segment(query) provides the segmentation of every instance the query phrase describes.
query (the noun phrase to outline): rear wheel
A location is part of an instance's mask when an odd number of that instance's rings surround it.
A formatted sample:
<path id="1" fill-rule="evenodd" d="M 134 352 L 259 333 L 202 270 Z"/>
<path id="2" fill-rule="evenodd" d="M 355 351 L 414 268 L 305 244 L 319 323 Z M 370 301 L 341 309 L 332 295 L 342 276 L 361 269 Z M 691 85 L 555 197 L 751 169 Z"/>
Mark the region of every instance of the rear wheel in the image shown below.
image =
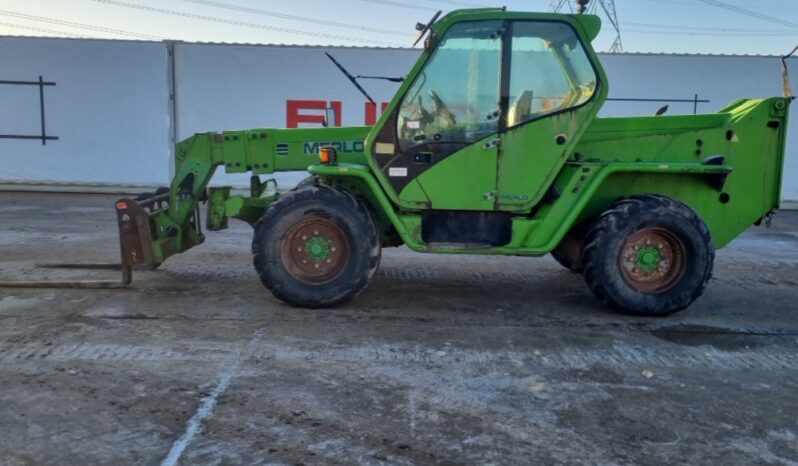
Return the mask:
<path id="1" fill-rule="evenodd" d="M 708 228 L 695 212 L 685 205 L 667 197 L 655 195 L 640 195 L 621 200 L 614 204 L 593 223 L 585 239 L 582 261 L 585 279 L 592 292 L 603 302 L 611 307 L 630 314 L 650 316 L 664 316 L 685 308 L 702 294 L 711 276 L 714 258 L 714 248 Z"/>
<path id="2" fill-rule="evenodd" d="M 366 209 L 350 195 L 324 186 L 307 185 L 284 194 L 270 207 L 256 225 L 252 248 L 254 264 L 262 282 L 276 297 L 292 305 L 314 308 L 332 306 L 352 298 L 366 287 L 376 271 L 380 261 L 380 248 L 376 228 Z"/>

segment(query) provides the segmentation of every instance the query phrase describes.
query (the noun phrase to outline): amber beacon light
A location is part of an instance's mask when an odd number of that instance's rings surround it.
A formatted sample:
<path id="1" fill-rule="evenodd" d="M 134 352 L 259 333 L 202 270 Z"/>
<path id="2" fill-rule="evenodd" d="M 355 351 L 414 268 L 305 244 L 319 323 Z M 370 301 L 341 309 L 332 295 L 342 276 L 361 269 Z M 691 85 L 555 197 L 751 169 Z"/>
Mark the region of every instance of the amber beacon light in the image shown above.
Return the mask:
<path id="1" fill-rule="evenodd" d="M 327 165 L 337 165 L 337 154 L 335 148 L 327 146 L 329 147 L 324 147 L 320 148 L 319 155 L 321 163 Z"/>

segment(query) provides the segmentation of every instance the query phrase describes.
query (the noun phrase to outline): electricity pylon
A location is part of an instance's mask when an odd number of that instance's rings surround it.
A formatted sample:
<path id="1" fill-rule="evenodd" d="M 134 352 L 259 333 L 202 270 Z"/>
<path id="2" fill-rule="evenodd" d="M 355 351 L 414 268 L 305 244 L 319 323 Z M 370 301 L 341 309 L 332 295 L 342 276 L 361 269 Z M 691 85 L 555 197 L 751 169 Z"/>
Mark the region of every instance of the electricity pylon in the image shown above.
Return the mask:
<path id="1" fill-rule="evenodd" d="M 599 6 L 616 32 L 616 36 L 609 50 L 612 53 L 619 53 L 623 52 L 623 45 L 621 36 L 620 25 L 618 21 L 616 8 L 614 0 L 594 0 L 591 2 L 587 3 L 587 14 L 597 14 Z M 550 10 L 554 12 L 561 12 L 566 10 L 570 13 L 575 13 L 571 0 L 551 0 L 550 6 Z M 584 0 L 577 0 L 578 6 L 584 6 Z"/>

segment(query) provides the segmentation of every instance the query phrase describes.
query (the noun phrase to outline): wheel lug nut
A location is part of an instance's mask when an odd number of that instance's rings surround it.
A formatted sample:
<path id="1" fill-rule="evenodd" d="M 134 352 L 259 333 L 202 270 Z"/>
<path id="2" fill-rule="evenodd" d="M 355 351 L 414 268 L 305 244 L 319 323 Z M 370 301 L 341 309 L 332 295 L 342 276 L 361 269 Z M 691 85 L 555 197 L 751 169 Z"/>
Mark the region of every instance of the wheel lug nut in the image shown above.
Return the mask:
<path id="1" fill-rule="evenodd" d="M 307 236 L 305 235 L 303 235 L 302 238 L 302 240 L 307 240 Z"/>
<path id="2" fill-rule="evenodd" d="M 313 266 L 317 269 L 319 268 L 319 264 L 317 263 Z"/>
<path id="3" fill-rule="evenodd" d="M 331 259 L 327 259 L 326 262 L 326 263 L 330 264 L 332 262 Z"/>
<path id="4" fill-rule="evenodd" d="M 331 247 L 331 252 L 335 252 L 336 251 L 336 247 L 332 246 L 334 247 Z"/>

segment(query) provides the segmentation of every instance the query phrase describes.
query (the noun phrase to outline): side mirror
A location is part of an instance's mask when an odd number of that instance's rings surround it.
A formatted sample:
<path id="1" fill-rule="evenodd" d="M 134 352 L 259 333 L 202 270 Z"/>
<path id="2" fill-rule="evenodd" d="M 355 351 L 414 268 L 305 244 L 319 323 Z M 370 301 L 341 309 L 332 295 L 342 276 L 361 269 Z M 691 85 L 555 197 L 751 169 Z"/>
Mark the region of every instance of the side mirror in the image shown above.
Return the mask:
<path id="1" fill-rule="evenodd" d="M 336 122 L 338 121 L 338 116 L 335 109 L 331 107 L 325 108 L 325 116 L 323 124 L 324 127 L 332 126 L 336 126 Z"/>

